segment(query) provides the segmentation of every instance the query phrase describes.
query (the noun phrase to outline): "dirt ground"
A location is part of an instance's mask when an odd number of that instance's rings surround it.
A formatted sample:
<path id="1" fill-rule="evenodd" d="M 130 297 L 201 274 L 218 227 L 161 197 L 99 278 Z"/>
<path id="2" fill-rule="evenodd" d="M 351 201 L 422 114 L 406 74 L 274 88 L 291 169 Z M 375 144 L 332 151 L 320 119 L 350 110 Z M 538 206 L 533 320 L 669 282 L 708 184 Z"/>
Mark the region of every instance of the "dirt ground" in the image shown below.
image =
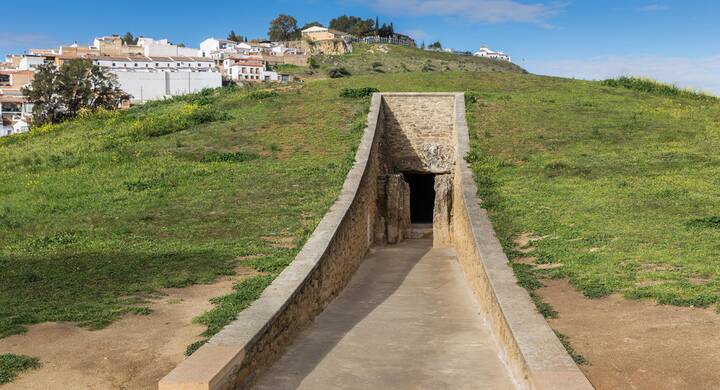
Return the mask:
<path id="1" fill-rule="evenodd" d="M 587 358 L 591 364 L 579 366 L 598 390 L 637 389 L 720 389 L 720 315 L 713 309 L 702 309 L 661 305 L 645 300 L 630 300 L 617 295 L 599 299 L 587 299 L 563 280 L 546 280 L 547 287 L 537 290 L 541 297 L 559 312 L 559 318 L 548 321 L 554 329 L 567 335 L 576 351 Z"/>
<path id="2" fill-rule="evenodd" d="M 30 326 L 27 333 L 0 339 L 0 352 L 22 354 L 38 357 L 43 363 L 42 368 L 24 373 L 12 383 L 0 386 L 2 390 L 25 389 L 156 389 L 158 381 L 184 359 L 186 346 L 200 339 L 199 334 L 204 330 L 204 326 L 191 323 L 192 319 L 212 307 L 208 299 L 229 293 L 234 282 L 247 275 L 251 272 L 240 270 L 239 274 L 210 285 L 197 285 L 186 288 L 162 290 L 167 295 L 149 305 L 154 311 L 149 315 L 128 315 L 104 329 L 93 331 L 81 328 L 71 323 L 44 323 Z"/>

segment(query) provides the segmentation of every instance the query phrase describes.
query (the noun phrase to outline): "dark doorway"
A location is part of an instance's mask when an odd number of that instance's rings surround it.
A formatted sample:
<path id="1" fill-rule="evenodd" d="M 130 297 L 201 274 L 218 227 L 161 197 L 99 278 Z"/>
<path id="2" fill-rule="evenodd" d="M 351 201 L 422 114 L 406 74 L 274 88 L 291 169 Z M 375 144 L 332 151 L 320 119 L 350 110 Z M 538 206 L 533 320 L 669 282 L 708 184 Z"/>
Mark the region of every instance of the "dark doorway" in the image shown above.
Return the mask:
<path id="1" fill-rule="evenodd" d="M 410 201 L 411 223 L 418 224 L 433 223 L 433 213 L 435 197 L 434 182 L 434 174 L 427 174 L 404 173 L 404 177 L 410 188 Z"/>

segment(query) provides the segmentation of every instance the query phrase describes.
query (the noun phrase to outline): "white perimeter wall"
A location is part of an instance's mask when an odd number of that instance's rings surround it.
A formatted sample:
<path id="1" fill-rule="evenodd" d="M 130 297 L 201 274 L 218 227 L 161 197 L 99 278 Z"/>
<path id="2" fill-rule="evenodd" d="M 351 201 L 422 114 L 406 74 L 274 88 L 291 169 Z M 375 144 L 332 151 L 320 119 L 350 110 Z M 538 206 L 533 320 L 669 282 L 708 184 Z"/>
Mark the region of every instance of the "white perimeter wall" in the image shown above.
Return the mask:
<path id="1" fill-rule="evenodd" d="M 221 75 L 217 72 L 138 72 L 112 71 L 117 77 L 121 89 L 132 96 L 131 101 L 140 101 L 161 99 L 167 96 L 175 96 L 199 91 L 206 88 L 219 88 L 222 84 Z"/>
<path id="2" fill-rule="evenodd" d="M 188 57 L 199 57 L 201 53 L 199 49 L 193 48 L 183 47 L 179 47 L 175 45 L 168 45 L 157 43 L 145 43 L 144 50 L 145 56 L 152 57 L 156 56 L 161 57 L 175 57 L 179 56 Z"/>

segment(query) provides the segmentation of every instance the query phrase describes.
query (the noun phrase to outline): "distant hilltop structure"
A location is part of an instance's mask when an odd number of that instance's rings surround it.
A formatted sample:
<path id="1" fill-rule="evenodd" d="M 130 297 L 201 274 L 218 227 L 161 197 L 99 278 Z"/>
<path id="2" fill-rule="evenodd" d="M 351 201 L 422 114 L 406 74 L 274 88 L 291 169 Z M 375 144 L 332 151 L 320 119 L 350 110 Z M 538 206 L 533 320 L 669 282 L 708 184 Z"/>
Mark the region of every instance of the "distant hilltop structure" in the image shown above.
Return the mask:
<path id="1" fill-rule="evenodd" d="M 480 57 L 484 57 L 503 60 L 511 62 L 512 61 L 511 57 L 507 54 L 503 52 L 499 51 L 494 51 L 490 49 L 486 46 L 482 45 L 478 51 L 472 54 L 473 56 Z"/>

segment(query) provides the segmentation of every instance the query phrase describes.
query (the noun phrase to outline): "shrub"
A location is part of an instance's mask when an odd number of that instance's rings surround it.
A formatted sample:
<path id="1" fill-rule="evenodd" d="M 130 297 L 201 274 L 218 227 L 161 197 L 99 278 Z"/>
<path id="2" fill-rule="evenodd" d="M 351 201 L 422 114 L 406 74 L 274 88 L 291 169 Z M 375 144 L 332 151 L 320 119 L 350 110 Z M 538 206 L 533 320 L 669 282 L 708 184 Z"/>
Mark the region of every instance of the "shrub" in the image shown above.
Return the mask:
<path id="1" fill-rule="evenodd" d="M 708 217 L 698 218 L 690 220 L 685 224 L 690 227 L 709 228 L 715 228 L 720 229 L 720 216 L 710 216 Z"/>
<path id="2" fill-rule="evenodd" d="M 434 66 L 430 60 L 427 60 L 424 64 L 421 69 L 422 72 L 433 72 L 435 71 L 435 67 Z"/>
<path id="3" fill-rule="evenodd" d="M 479 98 L 479 94 L 476 92 L 471 91 L 467 91 L 466 93 L 465 91 L 465 100 L 466 106 L 469 106 L 473 104 L 478 102 Z"/>
<path id="4" fill-rule="evenodd" d="M 209 106 L 202 106 L 194 103 L 182 105 L 178 108 L 170 110 L 160 114 L 148 115 L 138 119 L 131 126 L 131 133 L 135 138 L 156 137 L 178 132 L 200 124 L 226 119 L 228 114 L 221 112 L 216 108 Z"/>
<path id="5" fill-rule="evenodd" d="M 657 95 L 687 97 L 705 100 L 716 100 L 716 97 L 703 93 L 685 89 L 681 89 L 674 85 L 667 84 L 646 78 L 622 76 L 617 78 L 603 80 L 601 83 L 606 86 L 615 87 L 619 87 Z"/>
<path id="6" fill-rule="evenodd" d="M 352 74 L 344 67 L 336 67 L 328 70 L 328 76 L 331 78 L 340 78 L 349 76 Z"/>
<path id="7" fill-rule="evenodd" d="M 345 88 L 341 90 L 340 96 L 347 98 L 362 98 L 370 96 L 374 93 L 379 92 L 378 88 L 370 87 L 364 87 L 362 88 Z"/>
<path id="8" fill-rule="evenodd" d="M 316 69 L 320 67 L 320 66 L 316 58 L 312 57 L 308 60 L 308 64 L 311 69 Z"/>

